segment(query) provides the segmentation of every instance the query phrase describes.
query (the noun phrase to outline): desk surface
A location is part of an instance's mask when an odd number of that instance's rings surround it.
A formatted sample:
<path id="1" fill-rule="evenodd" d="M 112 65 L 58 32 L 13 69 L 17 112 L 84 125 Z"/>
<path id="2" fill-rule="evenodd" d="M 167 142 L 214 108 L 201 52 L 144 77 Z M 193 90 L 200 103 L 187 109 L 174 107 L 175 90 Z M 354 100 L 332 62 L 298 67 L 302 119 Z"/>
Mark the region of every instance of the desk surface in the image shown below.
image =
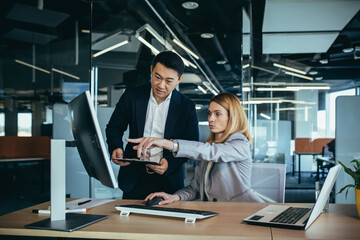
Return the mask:
<path id="1" fill-rule="evenodd" d="M 34 214 L 30 212 L 33 208 L 44 209 L 50 204 L 48 202 L 8 214 L 0 216 L 0 235 L 34 236 L 53 237 L 112 239 L 212 239 L 277 239 L 302 238 L 335 239 L 357 238 L 360 234 L 360 220 L 358 219 L 355 205 L 330 205 L 330 213 L 323 213 L 310 227 L 307 231 L 297 230 L 279 229 L 267 227 L 255 226 L 242 223 L 242 219 L 259 210 L 267 205 L 266 203 L 243 203 L 219 202 L 215 203 L 211 202 L 177 202 L 166 207 L 173 207 L 215 211 L 220 215 L 207 219 L 201 220 L 197 220 L 195 224 L 185 223 L 184 219 L 134 214 L 133 213 L 128 216 L 121 216 L 114 206 L 121 204 L 142 204 L 144 201 L 136 200 L 118 200 L 93 208 L 88 211 L 89 214 L 104 214 L 109 215 L 108 219 L 99 222 L 70 233 L 66 232 L 28 229 L 24 229 L 24 225 L 49 218 L 49 215 Z"/>
<path id="2" fill-rule="evenodd" d="M 322 152 L 294 152 L 294 154 L 303 155 L 322 155 Z"/>

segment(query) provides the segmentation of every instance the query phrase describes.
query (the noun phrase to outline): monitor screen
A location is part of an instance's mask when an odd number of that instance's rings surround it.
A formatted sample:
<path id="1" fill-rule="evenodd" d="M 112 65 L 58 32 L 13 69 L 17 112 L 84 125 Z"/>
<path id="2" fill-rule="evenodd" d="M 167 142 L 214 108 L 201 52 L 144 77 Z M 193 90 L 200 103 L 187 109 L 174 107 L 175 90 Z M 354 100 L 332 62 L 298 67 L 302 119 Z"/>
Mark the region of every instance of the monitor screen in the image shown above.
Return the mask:
<path id="1" fill-rule="evenodd" d="M 71 101 L 68 105 L 70 118 L 70 122 L 76 145 L 83 164 L 89 176 L 99 180 L 104 185 L 113 188 L 118 188 L 118 186 L 111 164 L 100 129 L 100 128 L 94 108 L 91 102 L 89 91 L 85 91 Z"/>

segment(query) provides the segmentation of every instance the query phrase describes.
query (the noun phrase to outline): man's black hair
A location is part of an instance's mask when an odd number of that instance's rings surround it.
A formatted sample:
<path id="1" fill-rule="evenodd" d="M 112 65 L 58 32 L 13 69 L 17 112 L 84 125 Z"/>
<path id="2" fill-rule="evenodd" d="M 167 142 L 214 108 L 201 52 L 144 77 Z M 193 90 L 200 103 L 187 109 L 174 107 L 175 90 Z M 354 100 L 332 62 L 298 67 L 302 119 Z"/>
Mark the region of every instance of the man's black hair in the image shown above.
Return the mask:
<path id="1" fill-rule="evenodd" d="M 183 61 L 180 57 L 180 56 L 175 53 L 171 51 L 163 51 L 156 55 L 152 63 L 153 69 L 157 63 L 160 63 L 166 67 L 174 70 L 178 73 L 180 79 L 184 71 L 184 65 Z"/>

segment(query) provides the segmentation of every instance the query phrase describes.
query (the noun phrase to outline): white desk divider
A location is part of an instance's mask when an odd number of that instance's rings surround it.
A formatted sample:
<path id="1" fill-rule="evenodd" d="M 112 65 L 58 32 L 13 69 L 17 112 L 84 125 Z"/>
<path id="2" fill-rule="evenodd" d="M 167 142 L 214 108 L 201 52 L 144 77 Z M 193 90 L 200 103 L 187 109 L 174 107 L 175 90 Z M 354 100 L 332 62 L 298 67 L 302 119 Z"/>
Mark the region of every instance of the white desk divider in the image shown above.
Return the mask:
<path id="1" fill-rule="evenodd" d="M 65 170 L 66 164 L 65 155 L 66 151 L 65 146 L 65 140 L 55 139 L 51 139 L 51 164 L 50 168 L 51 172 L 50 176 L 51 182 L 50 180 L 51 188 L 51 221 L 61 220 L 65 220 L 66 218 L 65 210 L 66 206 L 65 195 L 66 195 L 65 190 L 66 183 L 65 176 Z"/>

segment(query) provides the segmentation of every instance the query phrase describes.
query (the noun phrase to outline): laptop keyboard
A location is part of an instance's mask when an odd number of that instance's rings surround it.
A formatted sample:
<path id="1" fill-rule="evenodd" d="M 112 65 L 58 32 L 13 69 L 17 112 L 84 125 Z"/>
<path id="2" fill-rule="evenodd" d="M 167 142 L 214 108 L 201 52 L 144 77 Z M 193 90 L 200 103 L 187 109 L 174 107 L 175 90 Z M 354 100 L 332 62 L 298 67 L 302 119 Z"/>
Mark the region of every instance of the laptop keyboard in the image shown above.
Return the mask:
<path id="1" fill-rule="evenodd" d="M 294 224 L 300 219 L 307 213 L 312 209 L 310 208 L 306 208 L 290 207 L 274 218 L 269 222 L 280 223 Z"/>

